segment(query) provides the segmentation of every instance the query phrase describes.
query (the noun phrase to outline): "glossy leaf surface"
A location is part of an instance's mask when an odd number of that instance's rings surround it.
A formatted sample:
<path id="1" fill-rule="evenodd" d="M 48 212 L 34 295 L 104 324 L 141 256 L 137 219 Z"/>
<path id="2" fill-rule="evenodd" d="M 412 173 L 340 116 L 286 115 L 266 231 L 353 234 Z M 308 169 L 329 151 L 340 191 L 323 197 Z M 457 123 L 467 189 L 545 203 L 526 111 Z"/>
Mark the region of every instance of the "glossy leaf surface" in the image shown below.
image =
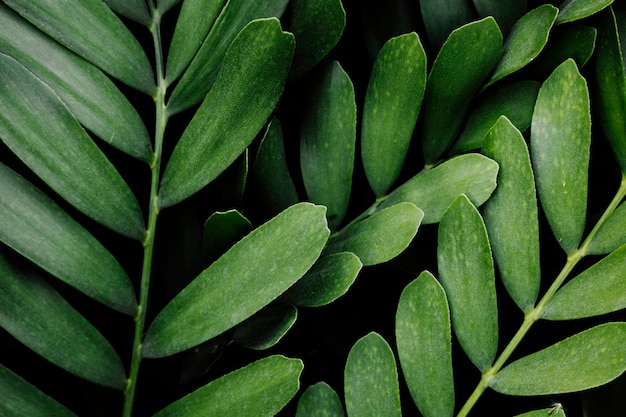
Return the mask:
<path id="1" fill-rule="evenodd" d="M 557 20 L 557 24 L 565 23 L 585 18 L 594 14 L 610 5 L 614 0 L 564 0 L 562 4 L 559 7 L 560 11 Z"/>
<path id="2" fill-rule="evenodd" d="M 502 32 L 506 34 L 517 20 L 527 11 L 527 0 L 510 0 L 506 2 L 499 0 L 473 0 L 473 3 L 481 17 L 493 16 L 496 20 Z"/>
<path id="3" fill-rule="evenodd" d="M 597 387 L 613 380 L 623 373 L 626 368 L 626 323 L 616 322 L 599 325 L 577 334 L 542 350 L 515 361 L 498 372 L 492 381 L 491 388 L 498 392 L 509 395 L 541 395 L 574 392 Z"/>
<path id="4" fill-rule="evenodd" d="M 348 356 L 344 372 L 344 391 L 347 415 L 351 417 L 384 416 L 392 417 L 401 415 L 398 377 L 394 355 L 388 343 L 377 333 L 372 332 L 357 341 L 352 348 Z"/>
<path id="5" fill-rule="evenodd" d="M 305 390 L 299 400 L 296 412 L 296 417 L 345 417 L 344 410 L 338 395 L 329 385 L 323 382 L 318 382 Z"/>
<path id="6" fill-rule="evenodd" d="M 543 84 L 538 96 L 532 121 L 530 151 L 536 178 L 539 199 L 554 234 L 561 247 L 569 254 L 577 248 L 584 232 L 587 200 L 587 185 L 591 135 L 590 102 L 586 81 L 580 74 L 574 61 L 570 59 L 561 64 Z"/>
<path id="7" fill-rule="evenodd" d="M 209 415 L 213 416 L 236 417 L 253 417 L 261 415 L 274 415 L 279 412 L 296 393 L 299 387 L 299 378 L 303 368 L 302 362 L 298 359 L 292 359 L 282 356 L 274 355 L 260 360 L 215 380 L 191 393 L 158 412 L 154 417 L 204 417 Z"/>
<path id="8" fill-rule="evenodd" d="M 626 204 L 622 203 L 616 208 L 601 226 L 597 232 L 593 237 L 587 249 L 588 254 L 602 255 L 610 253 L 626 243 Z"/>
<path id="9" fill-rule="evenodd" d="M 364 104 L 361 137 L 361 149 L 363 165 L 370 185 L 376 195 L 381 196 L 387 193 L 400 174 L 409 146 L 422 101 L 426 82 L 426 56 L 417 34 L 413 32 L 408 34 L 393 38 L 386 42 L 378 55 L 371 74 Z"/>
<path id="10" fill-rule="evenodd" d="M 237 345 L 256 350 L 262 350 L 270 348 L 280 341 L 283 336 L 291 329 L 297 318 L 297 309 L 290 305 L 270 305 L 257 313 L 237 326 L 232 333 L 233 340 Z"/>
<path id="11" fill-rule="evenodd" d="M 395 329 L 398 354 L 403 374 L 414 402 L 424 417 L 452 417 L 454 410 L 454 386 L 452 362 L 450 313 L 445 292 L 433 275 L 428 272 L 423 272 L 403 290 L 397 308 Z"/>
<path id="12" fill-rule="evenodd" d="M 145 357 L 158 357 L 167 356 L 197 345 L 223 332 L 245 320 L 275 299 L 304 275 L 317 259 L 329 236 L 325 218 L 325 208 L 307 203 L 302 203 L 291 207 L 249 234 L 204 271 L 160 312 L 148 330 L 143 347 Z"/>
<path id="13" fill-rule="evenodd" d="M 453 327 L 456 337 L 469 358 L 479 370 L 484 371 L 490 367 L 496 355 L 498 344 L 498 311 L 496 297 L 494 267 L 486 229 L 481 216 L 465 195 L 460 195 L 445 213 L 439 225 L 437 256 L 440 282 L 445 290 L 450 306 Z"/>
<path id="14" fill-rule="evenodd" d="M 463 0 L 451 0 L 442 3 L 440 0 L 421 0 L 419 2 L 422 18 L 431 46 L 436 50 L 438 50 L 452 31 L 457 28 L 471 21 L 475 18 L 470 2 Z"/>
<path id="15" fill-rule="evenodd" d="M 151 18 L 144 0 L 103 0 L 112 10 L 134 21 L 142 24 L 146 26 L 150 26 Z"/>
<path id="16" fill-rule="evenodd" d="M 244 151 L 261 129 L 279 99 L 292 57 L 294 45 L 293 35 L 281 31 L 279 20 L 273 18 L 253 21 L 243 29 L 228 50 L 216 82 L 182 135 L 167 165 L 163 176 L 159 198 L 161 207 L 170 206 L 192 195 L 218 176 Z"/>

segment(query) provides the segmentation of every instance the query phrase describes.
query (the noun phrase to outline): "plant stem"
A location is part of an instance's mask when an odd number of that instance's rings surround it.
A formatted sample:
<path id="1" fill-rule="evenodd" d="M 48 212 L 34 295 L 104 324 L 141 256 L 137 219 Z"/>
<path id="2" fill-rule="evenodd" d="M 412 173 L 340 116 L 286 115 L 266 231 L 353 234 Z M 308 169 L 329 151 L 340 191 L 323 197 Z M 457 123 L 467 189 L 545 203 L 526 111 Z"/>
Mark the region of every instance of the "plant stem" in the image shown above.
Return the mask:
<path id="1" fill-rule="evenodd" d="M 158 193 L 163 138 L 168 118 L 165 103 L 165 97 L 167 86 L 164 78 L 162 48 L 160 29 L 160 13 L 150 1 L 151 14 L 153 19 L 150 29 L 153 39 L 155 51 L 157 90 L 154 97 L 156 109 L 155 146 L 153 159 L 150 165 L 151 171 L 151 183 L 147 231 L 143 242 L 144 252 L 138 309 L 135 318 L 135 328 L 131 363 L 126 387 L 123 413 L 123 417 L 130 417 L 132 414 L 139 370 L 142 354 L 142 344 L 150 283 L 157 217 L 159 212 Z"/>

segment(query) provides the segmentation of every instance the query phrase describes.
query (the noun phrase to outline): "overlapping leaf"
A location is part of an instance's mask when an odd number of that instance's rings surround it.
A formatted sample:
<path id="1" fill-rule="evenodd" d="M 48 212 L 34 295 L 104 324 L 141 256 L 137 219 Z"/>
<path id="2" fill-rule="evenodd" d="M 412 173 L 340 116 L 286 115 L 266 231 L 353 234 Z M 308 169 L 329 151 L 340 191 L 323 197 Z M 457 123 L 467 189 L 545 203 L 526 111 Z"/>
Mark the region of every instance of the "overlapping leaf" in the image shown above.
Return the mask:
<path id="1" fill-rule="evenodd" d="M 305 390 L 299 400 L 296 412 L 296 417 L 343 417 L 345 416 L 341 402 L 336 392 L 327 384 L 322 381 L 311 386 Z"/>
<path id="2" fill-rule="evenodd" d="M 590 16 L 607 7 L 614 1 L 612 0 L 564 0 L 562 4 L 559 7 L 560 10 L 557 19 L 557 24 L 565 23 L 581 19 Z"/>
<path id="3" fill-rule="evenodd" d="M 593 237 L 587 248 L 587 253 L 598 255 L 607 254 L 612 252 L 621 246 L 626 243 L 626 204 L 622 203 L 616 208 L 604 222 Z"/>
<path id="4" fill-rule="evenodd" d="M 527 0 L 510 0 L 506 2 L 499 0 L 473 0 L 473 3 L 481 17 L 493 16 L 496 20 L 501 30 L 504 34 L 508 33 L 513 24 L 527 11 Z"/>
<path id="5" fill-rule="evenodd" d="M 452 31 L 457 28 L 471 21 L 475 18 L 471 5 L 468 1 L 462 0 L 451 0 L 442 3 L 440 0 L 421 0 L 419 2 L 422 18 L 431 46 L 436 50 L 438 50 Z"/>
<path id="6" fill-rule="evenodd" d="M 232 338 L 235 343 L 250 349 L 259 350 L 267 349 L 278 343 L 282 338 L 291 328 L 296 321 L 298 315 L 298 311 L 294 306 L 288 305 L 270 305 L 257 313 L 237 326 L 232 333 Z"/>
<path id="7" fill-rule="evenodd" d="M 146 26 L 150 26 L 151 18 L 147 8 L 147 4 L 142 0 L 103 0 L 109 7 L 117 13 Z"/>

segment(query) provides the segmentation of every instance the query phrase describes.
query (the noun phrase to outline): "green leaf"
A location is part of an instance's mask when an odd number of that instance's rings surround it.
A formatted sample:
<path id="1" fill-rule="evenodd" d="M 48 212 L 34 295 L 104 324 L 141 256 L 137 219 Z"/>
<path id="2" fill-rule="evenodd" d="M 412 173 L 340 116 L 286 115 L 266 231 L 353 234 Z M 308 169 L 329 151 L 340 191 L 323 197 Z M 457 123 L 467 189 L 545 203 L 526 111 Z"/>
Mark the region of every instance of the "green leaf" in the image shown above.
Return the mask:
<path id="1" fill-rule="evenodd" d="M 244 28 L 233 42 L 226 55 L 217 80 L 181 137 L 166 167 L 162 180 L 159 198 L 161 207 L 170 206 L 192 195 L 213 180 L 233 162 L 249 145 L 263 126 L 279 99 L 292 57 L 294 46 L 293 36 L 281 30 L 279 20 L 272 18 L 252 22 Z"/>
<path id="2" fill-rule="evenodd" d="M 141 0 L 103 0 L 113 11 L 145 26 L 149 26 L 152 19 L 146 5 L 145 1 Z"/>
<path id="3" fill-rule="evenodd" d="M 475 19 L 475 14 L 469 1 L 463 0 L 447 0 L 444 4 L 439 0 L 420 0 L 419 3 L 423 22 L 431 45 L 433 49 L 438 50 L 452 31 L 457 28 Z"/>
<path id="4" fill-rule="evenodd" d="M 560 404 L 556 404 L 552 406 L 554 407 L 538 410 L 532 411 L 525 413 L 514 416 L 516 417 L 565 417 L 564 410 Z"/>
<path id="5" fill-rule="evenodd" d="M 598 43 L 595 64 L 595 75 L 596 91 L 599 98 L 595 103 L 598 110 L 599 121 L 603 131 L 610 143 L 617 160 L 623 173 L 626 173 L 626 120 L 622 115 L 626 114 L 626 75 L 615 16 L 612 11 L 601 17 L 601 22 L 598 26 Z"/>
<path id="6" fill-rule="evenodd" d="M 604 222 L 593 237 L 587 248 L 587 253 L 595 255 L 601 255 L 610 253 L 626 243 L 626 203 L 621 203 L 610 215 Z"/>
<path id="7" fill-rule="evenodd" d="M 42 0 L 34 2 L 30 0 L 5 0 L 6 4 L 43 31 L 53 38 L 122 82 L 146 94 L 154 94 L 155 88 L 154 75 L 149 61 L 139 42 L 120 20 L 102 0 L 82 0 L 78 2 L 60 2 L 56 0 Z"/>
<path id="8" fill-rule="evenodd" d="M 426 81 L 426 58 L 424 50 L 416 33 L 411 33 L 393 38 L 386 42 L 378 55 L 371 74 L 364 105 L 361 141 L 363 165 L 370 185 L 377 196 L 385 195 L 399 176 L 407 153 L 423 97 Z"/>
<path id="9" fill-rule="evenodd" d="M 504 44 L 502 57 L 490 79 L 487 85 L 490 85 L 525 66 L 537 57 L 548 41 L 548 36 L 558 14 L 558 9 L 551 5 L 545 4 L 527 13 L 515 23 L 506 39 Z"/>
<path id="10" fill-rule="evenodd" d="M 305 389 L 299 400 L 296 412 L 296 417 L 343 417 L 345 416 L 341 402 L 338 395 L 329 385 L 324 382 L 319 382 Z"/>
<path id="11" fill-rule="evenodd" d="M 76 415 L 32 385 L 0 364 L 0 396 L 3 400 L 0 403 L 0 415 L 7 417 L 21 417 L 25 416 L 34 417 L 76 417 Z"/>
<path id="12" fill-rule="evenodd" d="M 440 281 L 447 295 L 450 305 L 453 328 L 459 342 L 473 364 L 483 372 L 491 366 L 497 352 L 498 342 L 498 313 L 496 296 L 494 267 L 486 229 L 481 216 L 465 195 L 460 195 L 446 211 L 439 226 L 437 256 Z"/>
<path id="13" fill-rule="evenodd" d="M 104 141 L 134 157 L 147 161 L 152 160 L 152 152 L 150 138 L 143 122 L 137 112 L 109 78 L 94 66 L 53 40 L 16 14 L 12 10 L 0 3 L 0 51 L 16 59 L 44 83 L 51 87 L 65 103 L 76 118 L 88 129 Z"/>
<path id="14" fill-rule="evenodd" d="M 291 76 L 295 78 L 307 72 L 317 64 L 335 47 L 342 35 L 346 22 L 346 13 L 340 0 L 293 0 L 291 3 L 292 9 L 291 13 L 290 30 L 296 38 L 296 47 L 293 65 L 291 71 Z"/>
<path id="15" fill-rule="evenodd" d="M 233 61 L 222 64 L 228 49 L 232 49 L 231 43 L 238 37 L 240 44 L 250 44 L 247 51 L 237 59 L 237 65 L 254 67 L 254 63 L 238 62 L 249 55 L 258 57 L 265 50 L 271 47 L 273 42 L 259 33 L 260 39 L 253 36 L 254 32 L 248 32 L 245 38 L 238 34 L 255 19 L 280 17 L 285 9 L 288 0 L 230 0 L 226 4 L 209 33 L 195 55 L 189 66 L 176 86 L 168 102 L 168 113 L 174 114 L 186 109 L 202 101 L 218 78 L 228 78 L 234 75 L 226 76 L 220 68 L 233 65 Z M 251 84 L 256 85 L 263 85 L 266 78 L 270 84 L 275 77 L 269 77 L 275 72 L 282 76 L 283 60 L 290 61 L 293 53 L 293 46 L 288 46 L 283 39 L 283 44 L 276 46 L 275 59 L 261 68 L 255 69 L 262 75 Z M 167 82 L 172 82 L 171 77 L 175 74 L 168 74 Z M 231 93 L 241 87 L 232 86 Z M 235 59 L 235 53 L 231 52 L 231 59 Z M 239 44 L 238 48 L 245 48 Z M 261 53 L 255 52 L 259 48 Z"/>
<path id="16" fill-rule="evenodd" d="M 402 371 L 412 397 L 423 416 L 428 417 L 441 416 L 439 417 L 452 416 L 454 412 L 454 387 L 451 346 L 451 333 L 450 314 L 445 292 L 433 275 L 425 271 L 406 287 L 401 294 L 396 315 L 396 342 Z"/>
<path id="17" fill-rule="evenodd" d="M 253 229 L 253 227 L 249 220 L 236 210 L 231 210 L 224 212 L 215 212 L 207 219 L 204 225 L 203 242 L 203 251 L 206 259 L 215 259 L 228 250 L 229 248 Z"/>
<path id="18" fill-rule="evenodd" d="M 171 355 L 197 345 L 231 328 L 251 316 L 276 298 L 302 277 L 317 259 L 329 236 L 325 218 L 325 208 L 307 203 L 300 203 L 289 208 L 242 239 L 220 258 L 205 270 L 158 314 L 148 331 L 143 346 L 143 352 L 145 357 L 161 357 Z"/>
<path id="19" fill-rule="evenodd" d="M 500 0 L 473 0 L 473 3 L 481 17 L 493 16 L 496 20 L 502 32 L 506 34 L 514 24 L 524 13 L 527 9 L 527 0 L 511 0 L 504 2 Z"/>
<path id="20" fill-rule="evenodd" d="M 223 8 L 227 0 L 187 0 L 183 2 L 173 35 L 168 54 L 166 67 L 167 69 L 166 79 L 169 84 L 179 78 L 192 60 L 202 44 Z"/>
<path id="21" fill-rule="evenodd" d="M 134 195 L 116 170 L 90 138 L 57 95 L 13 58 L 0 53 L 0 137 L 13 152 L 54 190 L 78 209 L 100 223 L 125 236 L 140 240 L 144 238 L 145 232 L 142 212 Z"/>
<path id="22" fill-rule="evenodd" d="M 181 1 L 179 0 L 157 0 L 157 8 L 160 14 L 162 15 L 164 14 L 179 3 Z"/>
<path id="23" fill-rule="evenodd" d="M 524 131 L 530 126 L 535 103 L 540 88 L 540 84 L 534 81 L 525 80 L 497 86 L 486 91 L 481 95 L 466 123 L 465 127 L 458 140 L 449 152 L 453 154 L 463 153 L 471 150 L 478 149 L 482 146 L 485 136 L 500 116 L 506 116 L 517 129 Z"/>
<path id="24" fill-rule="evenodd" d="M 471 202 L 478 207 L 487 200 L 496 187 L 496 180 L 498 172 L 498 166 L 496 162 L 480 154 L 466 154 L 451 159 L 434 168 L 418 174 L 394 191 L 381 203 L 380 208 L 389 207 L 404 201 L 411 202 L 420 208 L 424 213 L 423 225 L 439 222 L 444 212 L 453 201 L 461 194 L 467 195 Z"/>
<path id="25" fill-rule="evenodd" d="M 0 325 L 18 340 L 40 355 L 54 364 L 82 378 L 101 385 L 122 390 L 126 383 L 124 367 L 118 354 L 105 338 L 52 287 L 36 274 L 27 272 L 13 264 L 0 251 L 0 303 L 3 307 L 0 311 Z"/>
<path id="26" fill-rule="evenodd" d="M 559 24 L 575 21 L 593 15 L 613 3 L 613 0 L 564 0 L 559 8 L 560 10 L 556 22 Z"/>
<path id="27" fill-rule="evenodd" d="M 345 294 L 356 279 L 363 265 L 358 257 L 354 254 L 350 252 L 342 252 L 321 257 L 302 278 L 283 294 L 282 300 L 299 306 L 310 307 L 316 307 L 328 304 Z"/>
<path id="28" fill-rule="evenodd" d="M 626 265 L 626 245 L 618 249 L 568 282 L 555 293 L 542 312 L 541 317 L 550 320 L 567 320 L 595 316 L 608 313 L 626 308 L 626 277 L 624 273 Z"/>
<path id="29" fill-rule="evenodd" d="M 573 60 L 569 59 L 559 66 L 543 84 L 539 92 L 532 121 L 530 151 L 536 178 L 539 199 L 554 234 L 562 248 L 569 254 L 576 250 L 584 232 L 587 200 L 587 185 L 591 135 L 590 102 L 586 81 L 580 74 Z"/>
<path id="30" fill-rule="evenodd" d="M 424 157 L 427 165 L 432 165 L 445 153 L 459 133 L 472 100 L 497 65 L 502 51 L 502 35 L 493 17 L 489 17 L 482 20 L 471 23 L 454 30 L 441 49 L 430 72 L 424 97 L 420 133 L 423 140 Z"/>
<path id="31" fill-rule="evenodd" d="M 278 413 L 296 393 L 299 387 L 299 378 L 303 368 L 302 360 L 287 358 L 283 356 L 275 355 L 264 358 L 213 381 L 180 399 L 154 415 L 154 417 L 200 417 L 211 416 L 254 417 L 264 415 L 270 416 Z"/>
<path id="32" fill-rule="evenodd" d="M 356 132 L 356 104 L 352 82 L 339 63 L 335 61 L 323 68 L 319 78 L 312 88 L 310 95 L 305 99 L 310 106 L 301 124 L 300 162 L 304 184 L 309 200 L 315 203 L 328 207 L 327 215 L 331 229 L 337 229 L 343 221 L 348 208 L 354 163 Z"/>
<path id="33" fill-rule="evenodd" d="M 344 372 L 344 387 L 347 415 L 351 417 L 358 417 L 401 416 L 398 376 L 394 355 L 388 343 L 377 333 L 371 332 L 356 342 L 349 353 Z"/>
<path id="34" fill-rule="evenodd" d="M 549 347 L 520 359 L 505 367 L 492 379 L 491 388 L 498 392 L 509 395 L 544 395 L 574 392 L 589 389 L 608 383 L 623 373 L 626 368 L 626 323 L 616 322 L 603 324 L 579 333 Z"/>
<path id="35" fill-rule="evenodd" d="M 491 198 L 485 204 L 483 214 L 494 256 L 502 280 L 511 297 L 524 312 L 528 312 L 535 304 L 539 290 L 541 275 L 539 240 L 538 210 L 534 178 L 526 142 L 521 134 L 506 117 L 502 116 L 489 132 L 482 149 L 484 154 L 494 159 L 500 167 L 498 180 L 499 184 Z"/>
<path id="36" fill-rule="evenodd" d="M 38 189 L 4 165 L 0 164 L 0 187 L 5 195 L 11 198 L 0 198 L 0 240 L 48 272 L 75 288 L 105 305 L 129 315 L 134 315 L 136 311 L 136 301 L 132 284 L 123 269 L 112 255 L 88 232 Z"/>
<path id="37" fill-rule="evenodd" d="M 374 265 L 389 261 L 394 258 L 407 248 L 415 236 L 423 218 L 423 212 L 412 203 L 404 202 L 382 210 L 367 218 L 351 224 L 332 236 L 324 251 L 325 255 L 347 251 L 356 254 L 365 266 Z"/>
<path id="38" fill-rule="evenodd" d="M 270 348 L 280 341 L 283 336 L 291 329 L 297 318 L 297 310 L 294 306 L 288 305 L 270 305 L 257 313 L 237 326 L 233 332 L 232 338 L 235 343 L 246 348 L 257 350 L 262 350 Z"/>

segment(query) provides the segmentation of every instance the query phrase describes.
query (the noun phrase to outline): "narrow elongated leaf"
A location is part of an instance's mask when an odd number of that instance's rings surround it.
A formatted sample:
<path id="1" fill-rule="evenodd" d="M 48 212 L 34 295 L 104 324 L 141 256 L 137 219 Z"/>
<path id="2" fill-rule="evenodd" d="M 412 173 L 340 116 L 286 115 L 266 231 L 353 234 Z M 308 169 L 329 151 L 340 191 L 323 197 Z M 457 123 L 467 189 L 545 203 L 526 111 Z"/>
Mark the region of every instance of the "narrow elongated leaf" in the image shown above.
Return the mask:
<path id="1" fill-rule="evenodd" d="M 279 412 L 296 393 L 299 387 L 299 378 L 303 368 L 303 363 L 298 359 L 292 359 L 281 356 L 275 355 L 260 360 L 215 380 L 191 393 L 158 412 L 154 417 L 197 417 L 212 416 L 253 417 L 263 415 L 274 415 Z"/>
<path id="2" fill-rule="evenodd" d="M 587 185 L 591 135 L 590 102 L 586 81 L 580 74 L 574 61 L 570 59 L 561 64 L 543 84 L 538 96 L 532 121 L 530 151 L 536 178 L 539 197 L 548 221 L 557 240 L 566 253 L 576 250 L 584 232 L 587 200 Z"/>
<path id="3" fill-rule="evenodd" d="M 22 417 L 26 415 L 30 417 L 75 417 L 77 416 L 59 403 L 11 371 L 0 364 L 0 396 L 3 400 L 0 403 L 0 415 L 7 417 Z"/>
<path id="4" fill-rule="evenodd" d="M 491 388 L 498 392 L 510 395 L 541 395 L 574 392 L 593 388 L 609 382 L 621 375 L 626 368 L 626 322 L 606 323 L 579 333 L 549 347 L 518 360 L 498 372 L 492 381 Z"/>
<path id="5" fill-rule="evenodd" d="M 563 408 L 559 404 L 552 407 L 544 409 L 538 410 L 533 411 L 517 415 L 514 417 L 566 417 Z"/>
<path id="6" fill-rule="evenodd" d="M 324 382 L 318 382 L 305 390 L 299 400 L 296 412 L 296 417 L 345 417 L 344 410 L 338 395 L 329 385 Z"/>
<path id="7" fill-rule="evenodd" d="M 394 258 L 406 249 L 415 236 L 424 215 L 422 211 L 413 204 L 408 202 L 403 202 L 380 211 L 368 218 L 361 220 L 346 227 L 332 237 L 323 253 L 329 254 L 347 251 L 356 254 L 364 265 L 374 265 L 388 261 Z"/>
<path id="8" fill-rule="evenodd" d="M 335 61 L 324 68 L 307 101 L 311 105 L 302 122 L 301 131 L 300 162 L 304 184 L 310 201 L 326 206 L 330 229 L 337 229 L 343 220 L 347 211 L 352 183 L 356 135 L 356 104 L 352 82 L 339 63 Z"/>
<path id="9" fill-rule="evenodd" d="M 174 90 L 168 102 L 168 112 L 173 115 L 202 101 L 217 78 L 220 68 L 225 66 L 222 61 L 230 46 L 240 31 L 255 19 L 275 17 L 280 17 L 285 9 L 288 0 L 230 0 L 226 4 L 215 23 Z M 275 71 L 279 73 L 283 72 L 273 65 L 282 65 L 282 53 L 275 58 L 279 63 L 267 64 L 267 72 L 260 72 L 263 76 L 254 84 L 262 85 L 264 80 Z M 257 39 L 258 45 L 253 44 L 252 38 L 247 40 L 256 48 L 252 48 L 244 55 L 251 54 L 257 48 L 264 50 L 261 46 L 266 43 L 270 43 L 269 39 Z M 290 61 L 294 49 L 284 44 L 278 50 L 288 55 Z M 254 67 L 251 62 L 240 65 Z M 229 91 L 236 91 L 236 87 Z M 243 43 L 242 38 L 238 42 Z M 167 78 L 170 82 L 174 80 Z"/>
<path id="10" fill-rule="evenodd" d="M 540 263 L 538 213 L 534 177 L 530 161 L 530 156 L 523 136 L 504 115 L 498 121 L 488 133 L 482 149 L 484 154 L 494 159 L 500 166 L 498 186 L 490 199 L 486 202 L 483 214 L 494 256 L 502 280 L 511 297 L 524 312 L 528 312 L 534 305 L 539 291 L 541 271 Z"/>
<path id="11" fill-rule="evenodd" d="M 607 254 L 612 252 L 621 246 L 626 243 L 626 203 L 621 203 L 611 214 L 600 227 L 587 248 L 587 252 L 590 254 L 599 255 Z"/>
<path id="12" fill-rule="evenodd" d="M 143 352 L 146 357 L 160 357 L 170 355 L 194 346 L 220 334 L 246 319 L 276 298 L 303 276 L 318 257 L 330 233 L 326 226 L 325 208 L 307 203 L 301 203 L 289 208 L 245 237 L 203 272 L 159 313 L 149 329 L 143 345 Z"/>
<path id="13" fill-rule="evenodd" d="M 494 267 L 486 229 L 481 216 L 465 195 L 460 195 L 445 213 L 439 226 L 437 258 L 441 285 L 445 289 L 450 305 L 453 328 L 459 342 L 469 358 L 479 370 L 484 371 L 490 367 L 497 353 L 498 341 L 498 313 L 496 297 Z"/>
<path id="14" fill-rule="evenodd" d="M 289 305 L 270 305 L 257 313 L 237 326 L 234 330 L 232 336 L 233 341 L 240 346 L 256 350 L 263 350 L 271 347 L 278 343 L 281 339 L 291 328 L 297 319 L 298 313 L 297 309 L 293 306 Z"/>
<path id="15" fill-rule="evenodd" d="M 75 207 L 95 220 L 119 233 L 132 238 L 143 239 L 145 234 L 142 212 L 134 195 L 115 169 L 93 142 L 57 95 L 13 58 L 0 53 L 0 139 L 27 165 L 52 188 Z"/>
<path id="16" fill-rule="evenodd" d="M 0 251 L 0 303 L 3 307 L 0 311 L 0 325 L 18 340 L 43 357 L 58 366 L 86 380 L 117 389 L 124 389 L 126 382 L 124 367 L 119 356 L 107 340 L 60 295 L 40 277 L 32 273 L 28 273 L 16 266 Z"/>
<path id="17" fill-rule="evenodd" d="M 0 187 L 7 198 L 0 198 L 0 240 L 53 275 L 98 301 L 125 314 L 134 315 L 136 308 L 136 301 L 132 284 L 123 269 L 115 259 L 94 237 L 62 210 L 42 192 L 4 165 L 0 164 Z"/>
<path id="18" fill-rule="evenodd" d="M 444 2 L 437 0 L 420 0 L 419 2 L 422 18 L 431 46 L 436 50 L 438 50 L 452 31 L 457 28 L 475 19 L 475 15 L 472 9 L 470 2 L 463 0 L 452 0 Z"/>
<path id="19" fill-rule="evenodd" d="M 546 306 L 541 317 L 550 320 L 566 320 L 600 315 L 626 308 L 626 277 L 624 273 L 626 265 L 626 246 L 623 246 L 577 276 L 560 288 Z"/>
<path id="20" fill-rule="evenodd" d="M 451 331 L 450 314 L 445 292 L 433 275 L 426 271 L 404 289 L 401 295 L 396 315 L 396 342 L 402 371 L 412 397 L 424 417 L 452 417 L 454 410 L 454 387 L 451 346 Z"/>
<path id="21" fill-rule="evenodd" d="M 147 8 L 146 2 L 142 0 L 103 0 L 112 10 L 134 21 L 142 24 L 146 26 L 149 26 L 151 22 L 151 18 Z"/>
<path id="22" fill-rule="evenodd" d="M 557 21 L 558 24 L 565 23 L 585 18 L 594 14 L 605 8 L 611 4 L 614 0 L 564 0 L 558 9 L 560 9 Z"/>
<path id="23" fill-rule="evenodd" d="M 148 59 L 138 41 L 120 20 L 102 0 L 82 0 L 78 2 L 60 2 L 56 0 L 43 0 L 34 2 L 29 0 L 5 0 L 6 4 L 56 40 L 93 63 L 104 71 L 128 85 L 146 94 L 153 94 L 156 88 L 152 69 Z"/>
<path id="24" fill-rule="evenodd" d="M 157 0 L 157 7 L 161 15 L 165 14 L 168 11 L 175 6 L 181 1 L 179 0 Z"/>
<path id="25" fill-rule="evenodd" d="M 364 168 L 370 185 L 377 196 L 385 195 L 398 178 L 406 156 L 420 108 L 426 83 L 426 56 L 417 34 L 414 32 L 388 40 L 379 53 L 371 73 L 364 105 L 361 138 L 361 149 Z"/>
<path id="26" fill-rule="evenodd" d="M 466 154 L 451 159 L 428 171 L 418 174 L 394 191 L 381 203 L 380 208 L 389 207 L 404 201 L 411 202 L 420 208 L 424 213 L 423 224 L 427 224 L 439 222 L 445 210 L 460 194 L 465 194 L 476 207 L 480 206 L 487 200 L 496 187 L 496 180 L 498 172 L 498 163 L 480 154 Z"/>
<path id="27" fill-rule="evenodd" d="M 215 84 L 181 137 L 167 165 L 163 176 L 159 198 L 161 207 L 170 206 L 192 195 L 218 176 L 225 169 L 247 148 L 266 121 L 279 99 L 293 54 L 294 40 L 292 35 L 282 31 L 278 19 L 272 18 L 253 21 L 242 30 L 229 49 Z"/>
<path id="28" fill-rule="evenodd" d="M 513 24 L 527 11 L 527 0 L 510 0 L 506 2 L 499 0 L 473 0 L 473 3 L 481 17 L 493 16 L 496 20 L 501 30 L 504 34 L 508 33 Z"/>
<path id="29" fill-rule="evenodd" d="M 371 332 L 356 342 L 349 353 L 344 372 L 344 387 L 347 416 L 352 417 L 358 417 L 401 416 L 398 377 L 394 355 L 388 343 L 377 333 Z"/>
<path id="30" fill-rule="evenodd" d="M 465 119 L 465 115 L 475 95 L 496 66 L 502 53 L 502 35 L 493 17 L 489 17 L 482 20 L 471 23 L 454 30 L 441 49 L 433 65 L 428 79 L 421 116 L 421 134 L 425 160 L 428 165 L 434 164 L 452 144 L 459 132 Z"/>
<path id="31" fill-rule="evenodd" d="M 558 12 L 557 8 L 549 4 L 545 4 L 529 12 L 516 22 L 505 41 L 503 48 L 503 55 L 487 85 L 489 85 L 522 68 L 537 57 L 547 42 L 549 33 L 556 19 Z"/>

